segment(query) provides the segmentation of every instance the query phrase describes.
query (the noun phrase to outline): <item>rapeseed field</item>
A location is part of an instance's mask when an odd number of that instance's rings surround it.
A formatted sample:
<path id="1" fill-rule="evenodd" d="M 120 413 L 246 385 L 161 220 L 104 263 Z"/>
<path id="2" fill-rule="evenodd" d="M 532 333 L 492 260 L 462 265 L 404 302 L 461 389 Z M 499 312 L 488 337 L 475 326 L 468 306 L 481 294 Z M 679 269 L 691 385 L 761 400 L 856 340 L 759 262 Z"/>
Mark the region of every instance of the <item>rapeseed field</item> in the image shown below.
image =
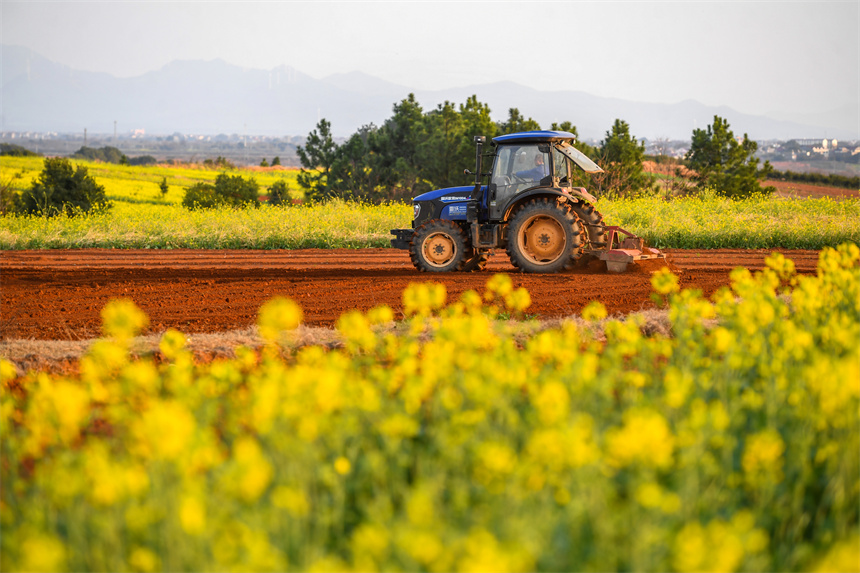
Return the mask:
<path id="1" fill-rule="evenodd" d="M 308 347 L 290 350 L 291 333 L 302 321 L 300 306 L 285 298 L 272 299 L 259 310 L 258 329 L 267 344 L 260 350 L 238 348 L 234 359 L 195 364 L 181 332 L 166 331 L 155 356 L 130 356 L 129 343 L 148 319 L 130 300 L 113 301 L 103 309 L 104 338 L 93 344 L 73 375 L 23 373 L 1 360 L 0 567 L 12 571 L 299 570 L 531 571 L 626 570 L 669 571 L 852 571 L 860 564 L 860 251 L 850 244 L 822 250 L 816 276 L 796 276 L 792 261 L 771 255 L 763 271 L 734 270 L 731 284 L 708 299 L 679 287 L 669 270 L 653 274 L 654 295 L 669 309 L 671 336 L 646 336 L 635 318 L 609 319 L 599 340 L 587 326 L 608 318 L 599 302 L 585 309 L 586 327 L 567 322 L 521 340 L 498 328 L 498 314 L 526 312 L 530 297 L 504 274 L 491 277 L 483 294 L 471 290 L 449 304 L 442 284 L 414 283 L 403 294 L 406 327 L 403 336 L 378 327 L 394 319 L 389 307 L 343 314 L 336 326 L 346 341 L 342 348 Z"/>
<path id="2" fill-rule="evenodd" d="M 220 172 L 204 168 L 176 167 L 137 167 L 81 162 L 106 190 L 106 196 L 115 205 L 109 211 L 81 217 L 0 216 L 0 249 L 81 248 L 234 248 L 265 249 L 390 247 L 390 229 L 410 227 L 412 215 L 410 204 L 367 205 L 338 201 L 317 205 L 294 205 L 241 209 L 228 207 L 191 211 L 180 206 L 186 188 L 198 182 L 212 183 Z M 631 199 L 599 200 L 596 206 L 608 225 L 618 225 L 646 239 L 657 248 L 780 248 L 819 249 L 847 242 L 860 243 L 860 199 L 754 197 L 735 201 L 707 193 L 700 196 L 667 200 L 659 196 Z M 40 158 L 0 157 L 0 169 L 14 190 L 27 189 L 43 167 Z M 297 170 L 240 170 L 229 172 L 257 180 L 262 197 L 278 179 L 287 182 L 292 199 L 298 201 L 303 195 L 295 180 Z M 168 181 L 168 193 L 162 196 L 159 185 L 163 178 Z"/>

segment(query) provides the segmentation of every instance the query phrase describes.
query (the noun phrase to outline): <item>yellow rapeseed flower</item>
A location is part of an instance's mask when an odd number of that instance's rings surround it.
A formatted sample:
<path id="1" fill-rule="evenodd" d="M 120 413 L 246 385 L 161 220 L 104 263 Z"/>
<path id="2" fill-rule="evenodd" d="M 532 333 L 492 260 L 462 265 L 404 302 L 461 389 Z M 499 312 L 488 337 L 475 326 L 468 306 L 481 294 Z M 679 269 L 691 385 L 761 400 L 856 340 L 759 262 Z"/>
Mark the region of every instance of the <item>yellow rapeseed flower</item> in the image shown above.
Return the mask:
<path id="1" fill-rule="evenodd" d="M 766 429 L 747 438 L 742 459 L 742 465 L 748 482 L 754 485 L 766 483 L 778 483 L 782 481 L 783 477 L 782 469 L 783 463 L 782 455 L 785 450 L 785 444 L 778 432 L 772 429 Z"/>
<path id="2" fill-rule="evenodd" d="M 335 460 L 333 465 L 336 472 L 340 475 L 345 475 L 351 472 L 351 464 L 347 458 L 340 456 Z"/>
<path id="3" fill-rule="evenodd" d="M 278 296 L 271 299 L 262 305 L 259 310 L 257 323 L 260 335 L 265 340 L 270 343 L 276 343 L 285 332 L 294 330 L 302 323 L 302 310 L 295 302 L 290 299 Z"/>
<path id="4" fill-rule="evenodd" d="M 607 461 L 611 466 L 620 467 L 637 464 L 647 467 L 666 468 L 672 464 L 672 456 L 674 451 L 675 439 L 665 418 L 657 412 L 646 408 L 635 408 L 625 412 L 623 416 L 624 423 L 622 427 L 608 430 L 606 436 Z"/>
<path id="5" fill-rule="evenodd" d="M 102 328 L 106 336 L 122 340 L 131 339 L 148 326 L 149 322 L 148 316 L 130 299 L 114 299 L 104 306 L 101 312 L 103 323 Z"/>

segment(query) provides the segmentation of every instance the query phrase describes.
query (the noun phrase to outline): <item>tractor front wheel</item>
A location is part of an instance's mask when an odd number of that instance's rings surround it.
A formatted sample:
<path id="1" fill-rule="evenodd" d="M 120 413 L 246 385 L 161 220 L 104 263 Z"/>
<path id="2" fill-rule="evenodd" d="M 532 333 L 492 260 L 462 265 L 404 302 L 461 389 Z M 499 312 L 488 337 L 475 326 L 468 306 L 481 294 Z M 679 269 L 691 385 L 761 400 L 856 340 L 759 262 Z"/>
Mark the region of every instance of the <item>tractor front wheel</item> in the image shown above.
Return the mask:
<path id="1" fill-rule="evenodd" d="M 428 272 L 441 272 L 458 271 L 462 269 L 466 261 L 465 235 L 459 225 L 449 220 L 436 219 L 424 223 L 416 229 L 410 248 L 410 256 L 414 265 L 418 270 Z"/>
<path id="2" fill-rule="evenodd" d="M 507 251 L 513 265 L 523 271 L 533 273 L 553 273 L 571 267 L 576 259 L 580 258 L 587 240 L 584 227 L 579 218 L 568 203 L 559 203 L 546 198 L 534 199 L 520 207 L 511 219 L 508 235 Z"/>

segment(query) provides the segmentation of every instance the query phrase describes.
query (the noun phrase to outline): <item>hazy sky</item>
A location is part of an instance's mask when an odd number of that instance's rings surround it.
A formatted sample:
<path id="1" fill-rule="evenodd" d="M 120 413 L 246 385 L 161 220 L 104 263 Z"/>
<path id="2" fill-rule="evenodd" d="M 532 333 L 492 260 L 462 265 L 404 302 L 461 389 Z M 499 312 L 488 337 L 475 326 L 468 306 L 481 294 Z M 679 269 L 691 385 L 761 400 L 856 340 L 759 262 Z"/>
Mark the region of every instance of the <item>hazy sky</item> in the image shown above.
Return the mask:
<path id="1" fill-rule="evenodd" d="M 674 103 L 688 98 L 749 113 L 786 112 L 815 113 L 860 103 L 860 4 L 857 0 L 785 2 L 335 2 L 98 1 L 2 1 L 2 43 L 28 47 L 47 58 L 80 69 L 128 77 L 155 70 L 173 60 L 220 59 L 240 66 L 268 69 L 285 64 L 317 78 L 356 70 L 416 89 L 438 89 L 507 80 L 545 90 L 579 90 L 598 95 L 640 101 Z"/>

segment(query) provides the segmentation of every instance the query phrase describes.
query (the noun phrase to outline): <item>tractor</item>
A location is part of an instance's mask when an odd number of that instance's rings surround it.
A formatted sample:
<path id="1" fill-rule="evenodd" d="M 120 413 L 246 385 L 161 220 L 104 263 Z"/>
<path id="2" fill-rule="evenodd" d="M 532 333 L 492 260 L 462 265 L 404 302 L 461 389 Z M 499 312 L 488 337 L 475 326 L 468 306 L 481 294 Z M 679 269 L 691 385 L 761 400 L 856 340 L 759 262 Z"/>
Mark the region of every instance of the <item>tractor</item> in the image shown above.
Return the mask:
<path id="1" fill-rule="evenodd" d="M 412 229 L 391 229 L 393 247 L 407 250 L 417 270 L 429 272 L 470 271 L 483 269 L 489 255 L 497 249 L 505 249 L 513 266 L 527 273 L 554 273 L 597 258 L 605 261 L 609 272 L 623 272 L 631 261 L 666 257 L 656 250 L 647 248 L 642 239 L 620 228 L 605 225 L 602 215 L 593 207 L 597 199 L 584 188 L 572 186 L 572 169 L 579 168 L 588 173 L 600 173 L 602 169 L 572 145 L 575 135 L 559 131 L 530 131 L 503 135 L 493 139 L 492 165 L 488 173 L 482 173 L 486 137 L 476 135 L 476 165 L 474 174 L 466 169 L 465 174 L 474 176 L 474 185 L 435 190 L 414 197 Z"/>

